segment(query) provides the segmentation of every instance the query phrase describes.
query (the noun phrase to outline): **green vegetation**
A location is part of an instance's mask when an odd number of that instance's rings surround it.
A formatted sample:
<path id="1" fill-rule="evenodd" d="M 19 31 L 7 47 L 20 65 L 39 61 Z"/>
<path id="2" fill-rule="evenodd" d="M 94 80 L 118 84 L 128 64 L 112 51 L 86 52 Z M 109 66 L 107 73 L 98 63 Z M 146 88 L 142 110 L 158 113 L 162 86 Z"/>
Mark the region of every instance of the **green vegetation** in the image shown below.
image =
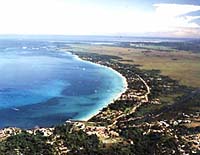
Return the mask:
<path id="1" fill-rule="evenodd" d="M 145 43 L 145 45 L 154 46 L 158 46 L 160 49 L 146 49 L 142 47 L 138 48 L 130 46 L 130 41 L 126 43 L 122 43 L 118 45 L 114 46 L 101 46 L 97 45 L 75 44 L 70 44 L 71 48 L 70 50 L 82 53 L 87 53 L 87 55 L 94 54 L 122 57 L 118 62 L 134 65 L 139 65 L 140 69 L 153 70 L 151 69 L 160 70 L 161 74 L 169 77 L 180 82 L 180 84 L 185 85 L 191 87 L 196 87 L 196 88 L 200 87 L 200 55 L 199 48 L 196 48 L 197 52 L 191 52 L 192 45 L 189 49 L 185 48 L 185 50 L 177 49 L 167 46 L 163 45 L 162 46 L 157 43 Z M 164 46 L 166 47 L 163 49 L 160 48 Z M 176 42 L 170 44 L 175 44 L 176 46 Z M 183 42 L 177 44 L 184 44 Z M 137 44 L 142 44 L 140 43 L 134 43 Z M 198 44 L 194 46 L 199 46 Z M 192 43 L 195 44 L 195 42 Z"/>
<path id="2" fill-rule="evenodd" d="M 8 138 L 4 141 L 0 143 L 0 154 L 3 155 L 16 155 L 20 154 L 29 155 L 42 155 L 40 154 L 47 155 L 54 155 L 52 154 L 56 151 L 51 147 L 51 145 L 47 143 L 47 138 L 42 135 L 39 133 L 35 134 L 37 135 L 30 134 L 25 131 L 22 132 L 22 133 L 12 136 Z"/>
<path id="3" fill-rule="evenodd" d="M 54 131 L 53 137 L 55 137 L 55 135 L 59 135 L 59 136 L 56 140 L 56 142 L 58 142 L 62 141 L 63 147 L 65 147 L 70 150 L 68 154 L 94 154 L 98 151 L 99 143 L 100 143 L 98 137 L 95 135 L 88 135 L 82 130 L 73 130 L 72 125 L 68 123 L 67 124 L 59 126 L 56 127 Z"/>
<path id="4" fill-rule="evenodd" d="M 124 57 L 106 55 L 105 53 L 101 55 L 81 52 L 73 52 L 84 59 L 100 63 L 115 69 L 127 78 L 128 86 L 128 90 L 122 95 L 120 99 L 110 104 L 98 114 L 86 122 L 71 122 L 55 127 L 51 135 L 46 136 L 41 132 L 34 132 L 31 134 L 24 131 L 21 133 L 10 137 L 0 142 L 0 155 L 9 155 L 22 154 L 27 155 L 31 154 L 36 155 L 42 154 L 55 155 L 59 154 L 80 155 L 145 155 L 154 154 L 158 155 L 179 154 L 198 154 L 200 149 L 198 144 L 200 129 L 199 117 L 200 111 L 200 90 L 193 87 L 185 86 L 179 83 L 179 81 L 172 79 L 168 76 L 164 76 L 160 70 L 154 69 L 145 70 L 140 68 L 131 61 L 124 63 Z M 162 68 L 166 64 L 161 64 L 162 59 L 156 57 L 156 61 L 160 61 L 158 68 Z M 140 78 L 144 80 L 150 88 L 150 94 L 147 94 L 147 88 Z M 177 60 L 171 60 L 170 61 L 175 61 L 176 67 L 173 71 L 180 67 Z M 151 54 L 148 58 L 147 65 L 152 59 Z M 164 56 L 164 62 L 168 60 L 169 55 Z M 137 54 L 136 58 L 141 58 L 141 53 Z M 107 47 L 110 51 L 114 47 Z M 148 99 L 144 98 L 146 95 Z M 193 61 L 193 56 L 191 61 Z M 135 97 L 130 97 L 132 95 Z"/>

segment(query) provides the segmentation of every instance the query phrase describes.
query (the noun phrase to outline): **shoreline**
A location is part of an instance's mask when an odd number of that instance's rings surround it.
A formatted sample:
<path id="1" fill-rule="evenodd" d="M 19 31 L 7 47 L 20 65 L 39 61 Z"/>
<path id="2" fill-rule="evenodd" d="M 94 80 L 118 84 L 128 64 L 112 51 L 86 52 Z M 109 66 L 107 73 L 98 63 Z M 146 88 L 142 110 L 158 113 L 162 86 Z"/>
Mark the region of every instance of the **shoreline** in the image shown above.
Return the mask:
<path id="1" fill-rule="evenodd" d="M 122 53 L 115 55 L 106 51 L 103 54 L 102 50 L 90 52 L 87 50 L 79 50 L 66 45 L 62 48 L 58 48 L 63 52 L 67 52 L 74 60 L 77 59 L 86 63 L 100 66 L 105 68 L 101 68 L 103 73 L 114 74 L 103 80 L 104 83 L 113 87 L 113 91 L 107 91 L 100 95 L 99 99 L 103 99 L 103 103 L 96 102 L 92 108 L 87 108 L 93 112 L 98 114 L 89 113 L 92 115 L 89 119 L 84 118 L 83 122 L 79 119 L 66 120 L 66 118 L 57 125 L 46 127 L 38 126 L 34 128 L 26 129 L 13 127 L 8 127 L 0 130 L 0 152 L 10 154 L 25 153 L 31 149 L 37 153 L 43 151 L 49 154 L 78 154 L 134 154 L 138 155 L 143 154 L 200 154 L 200 115 L 199 111 L 200 91 L 190 87 L 178 84 L 179 82 L 161 74 L 161 70 L 157 70 L 153 69 L 149 70 L 141 69 L 139 65 L 133 61 L 131 57 L 125 60 Z M 123 87 L 122 82 L 126 83 L 126 89 L 122 94 Z M 117 98 L 112 102 L 105 102 L 110 100 L 107 98 Z M 84 116 L 89 116 L 84 113 L 88 110 L 82 109 Z M 84 69 L 84 66 L 79 66 L 79 70 Z M 101 77 L 99 75 L 97 80 L 101 81 Z M 51 121 L 51 117 L 48 117 L 47 121 Z M 108 90 L 109 86 L 101 91 Z M 82 100 L 79 97 L 77 101 Z M 96 110 L 97 108 L 102 110 Z"/>
<path id="2" fill-rule="evenodd" d="M 119 89 L 123 91 L 121 91 L 118 93 L 113 93 L 111 97 L 108 99 L 102 102 L 98 108 L 98 106 L 88 114 L 77 118 L 67 119 L 62 123 L 59 124 L 65 124 L 65 122 L 70 120 L 75 121 L 82 121 L 86 122 L 92 118 L 100 113 L 102 109 L 107 107 L 111 104 L 118 100 L 122 95 L 122 94 L 126 92 L 128 88 L 128 83 L 126 77 L 121 74 L 121 73 L 114 69 L 108 66 L 103 65 L 96 62 L 88 61 L 90 60 L 85 60 L 80 57 L 72 52 L 66 51 L 62 51 L 61 49 L 61 52 L 65 52 L 69 54 L 76 59 L 80 61 L 81 61 L 92 64 L 92 65 L 96 65 L 96 66 L 105 68 L 105 69 L 109 70 L 118 76 L 119 76 L 120 79 L 122 79 L 122 84 L 123 86 Z M 6 127 L 0 128 L 0 130 L 3 130 L 7 128 L 16 128 L 28 130 L 33 130 L 36 128 L 34 127 L 28 128 L 24 128 L 12 126 L 8 126 Z M 49 127 L 41 126 L 36 127 L 39 128 L 50 128 L 50 125 Z M 57 126 L 58 125 L 54 124 L 53 127 Z"/>
<path id="3" fill-rule="evenodd" d="M 76 59 L 80 61 L 81 61 L 93 64 L 94 65 L 96 65 L 110 70 L 116 74 L 122 79 L 123 87 L 123 91 L 120 92 L 113 98 L 104 105 L 101 108 L 101 109 L 92 111 L 91 113 L 84 117 L 76 119 L 72 119 L 70 120 L 83 121 L 88 121 L 92 118 L 100 113 L 102 109 L 108 107 L 109 105 L 113 103 L 117 100 L 119 100 L 122 95 L 128 90 L 128 83 L 126 77 L 124 76 L 119 72 L 111 67 L 104 65 L 101 64 L 96 62 L 93 62 L 89 60 L 85 60 L 81 58 L 76 54 L 72 52 L 67 51 L 63 51 L 66 52 L 72 55 Z"/>
<path id="4" fill-rule="evenodd" d="M 21 128 L 5 128 L 0 130 L 0 136 L 1 144 L 9 143 L 13 144 L 13 139 L 6 139 L 9 137 L 19 137 L 19 141 L 24 141 L 24 135 L 28 136 L 32 139 L 38 138 L 42 133 L 42 139 L 38 139 L 45 144 L 48 143 L 54 149 L 62 154 L 67 152 L 76 154 L 78 149 L 81 155 L 84 149 L 90 152 L 94 151 L 87 147 L 94 143 L 98 142 L 97 151 L 95 148 L 95 151 L 107 154 L 107 151 L 113 153 L 113 149 L 116 150 L 123 150 L 131 152 L 148 154 L 152 151 L 152 154 L 157 154 L 156 150 L 160 150 L 160 154 L 166 153 L 169 154 L 182 154 L 199 153 L 199 146 L 195 147 L 199 142 L 199 128 L 193 128 L 189 127 L 186 131 L 183 125 L 194 125 L 190 123 L 196 123 L 194 119 L 199 118 L 199 113 L 187 113 L 185 106 L 192 108 L 196 108 L 195 103 L 190 103 L 192 98 L 194 102 L 195 100 L 199 99 L 199 90 L 191 92 L 189 88 L 185 95 L 180 98 L 171 105 L 165 106 L 159 99 L 162 95 L 167 93 L 172 94 L 180 92 L 185 88 L 168 77 L 160 76 L 156 71 L 142 71 L 136 68 L 137 66 L 121 63 L 120 60 L 113 61 L 114 57 L 99 54 L 97 55 L 75 52 L 75 57 L 86 62 L 107 67 L 112 69 L 127 79 L 128 87 L 125 93 L 120 95 L 120 99 L 110 103 L 98 113 L 88 120 L 84 121 L 70 119 L 64 123 L 48 128 L 36 127 L 38 128 L 23 131 Z M 82 149 L 78 144 L 83 142 L 89 144 Z M 74 149 L 69 148 L 72 144 L 79 147 Z M 148 100 L 146 100 L 147 95 L 151 95 Z M 162 92 L 156 96 L 155 92 Z M 183 100 L 186 104 L 181 104 Z M 5 145 L 5 149 L 10 148 Z M 148 112 L 146 108 L 150 108 Z M 154 106 L 157 109 L 152 109 Z M 44 141 L 43 137 L 46 137 Z M 164 107 L 159 107 L 161 105 Z M 82 138 L 80 142 L 80 137 Z M 30 143 L 31 145 L 35 143 Z"/>

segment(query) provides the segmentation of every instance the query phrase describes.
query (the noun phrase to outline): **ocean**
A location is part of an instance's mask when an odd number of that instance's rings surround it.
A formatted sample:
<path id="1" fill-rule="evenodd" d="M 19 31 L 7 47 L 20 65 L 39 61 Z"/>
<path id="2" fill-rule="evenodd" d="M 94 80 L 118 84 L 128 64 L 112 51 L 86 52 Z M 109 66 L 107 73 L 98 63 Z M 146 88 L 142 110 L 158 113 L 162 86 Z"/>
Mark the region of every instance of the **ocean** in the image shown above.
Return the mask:
<path id="1" fill-rule="evenodd" d="M 84 61 L 69 53 L 66 44 L 48 40 L 26 39 L 7 38 L 5 39 L 0 38 L 0 128 L 9 127 L 13 126 L 27 129 L 37 127 L 51 127 L 51 126 L 63 123 L 69 119 L 82 120 L 86 120 L 92 116 L 115 99 L 119 94 L 125 90 L 125 82 L 123 77 L 115 71 L 107 67 L 101 66 L 90 62 Z M 66 47 L 65 51 L 60 49 Z"/>

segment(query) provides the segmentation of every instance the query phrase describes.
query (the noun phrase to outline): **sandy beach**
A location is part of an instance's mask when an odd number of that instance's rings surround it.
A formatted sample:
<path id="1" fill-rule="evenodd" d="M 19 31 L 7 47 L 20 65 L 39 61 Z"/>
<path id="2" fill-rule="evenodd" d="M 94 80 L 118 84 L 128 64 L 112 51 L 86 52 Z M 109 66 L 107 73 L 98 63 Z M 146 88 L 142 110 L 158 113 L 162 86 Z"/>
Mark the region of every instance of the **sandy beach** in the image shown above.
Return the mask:
<path id="1" fill-rule="evenodd" d="M 108 69 L 112 72 L 113 72 L 122 79 L 123 83 L 123 89 L 120 93 L 114 94 L 114 98 L 111 98 L 105 102 L 105 104 L 101 107 L 100 111 L 98 107 L 96 110 L 89 112 L 91 113 L 81 118 L 78 118 L 78 120 L 84 121 L 88 121 L 90 119 L 94 116 L 98 114 L 101 110 L 102 109 L 106 107 L 110 104 L 119 99 L 123 93 L 125 93 L 128 88 L 128 83 L 126 77 L 124 76 L 116 70 L 108 66 L 104 65 L 101 64 L 97 62 L 93 62 L 88 60 L 84 60 L 80 57 L 79 56 L 68 51 L 63 51 L 71 54 L 77 59 L 77 60 L 82 61 L 89 63 L 94 64 L 98 66 L 103 67 Z"/>

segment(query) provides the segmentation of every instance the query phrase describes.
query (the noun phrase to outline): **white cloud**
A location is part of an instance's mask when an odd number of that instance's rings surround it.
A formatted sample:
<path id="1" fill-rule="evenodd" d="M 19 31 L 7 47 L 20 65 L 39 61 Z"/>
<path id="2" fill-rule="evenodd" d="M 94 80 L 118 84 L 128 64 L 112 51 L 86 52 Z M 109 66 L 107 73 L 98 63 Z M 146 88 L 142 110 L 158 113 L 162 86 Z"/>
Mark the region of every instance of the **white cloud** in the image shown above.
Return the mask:
<path id="1" fill-rule="evenodd" d="M 150 13 L 138 14 L 137 15 L 135 23 L 131 23 L 134 25 L 132 27 L 136 30 L 135 33 L 144 31 L 144 34 L 152 34 L 163 36 L 161 35 L 166 36 L 175 35 L 176 37 L 180 36 L 181 37 L 188 37 L 193 36 L 193 33 L 190 32 L 192 32 L 200 30 L 200 26 L 192 20 L 194 20 L 200 18 L 200 16 L 188 16 L 187 14 L 191 12 L 200 10 L 200 6 L 191 5 L 171 4 L 156 4 L 152 6 L 156 7 L 155 8 L 155 11 Z M 183 33 L 180 32 L 183 31 Z M 198 34 L 200 33 L 195 33 Z"/>
<path id="2" fill-rule="evenodd" d="M 199 25 L 192 21 L 200 17 L 194 16 L 186 16 L 187 13 L 200 10 L 200 6 L 190 5 L 168 4 L 154 4 L 155 11 L 151 12 L 147 12 L 146 10 L 134 10 L 128 9 L 120 10 L 112 8 L 105 8 L 102 6 L 90 6 L 85 4 L 75 3 L 74 1 L 58 0 L 0 0 L 0 18 L 1 22 L 0 27 L 0 34 L 48 34 L 147 34 L 151 33 L 158 34 L 165 34 L 182 30 L 188 29 L 180 35 L 189 36 L 189 29 L 194 29 L 198 31 Z"/>
<path id="3" fill-rule="evenodd" d="M 164 4 L 160 3 L 162 4 L 155 4 L 152 6 L 156 7 L 156 14 L 159 14 L 163 16 L 172 17 L 176 17 L 181 15 L 186 14 L 190 12 L 196 11 L 200 10 L 200 6 L 194 5 L 177 4 Z"/>
<path id="4" fill-rule="evenodd" d="M 188 16 L 187 14 L 191 12 L 198 11 L 200 10 L 200 6 L 194 5 L 190 5 L 172 4 L 155 4 L 154 6 L 156 7 L 155 14 L 154 13 L 155 20 L 159 20 L 159 22 L 161 25 L 157 28 L 157 32 L 155 31 L 156 33 L 159 32 L 159 27 L 161 35 L 162 33 L 166 35 L 167 32 L 169 36 L 170 35 L 174 35 L 177 37 L 188 37 L 193 36 L 193 33 L 190 33 L 195 31 L 196 32 L 199 30 L 200 26 L 192 20 L 194 20 L 200 18 L 200 16 Z M 162 28 L 163 26 L 163 29 L 160 28 Z"/>

